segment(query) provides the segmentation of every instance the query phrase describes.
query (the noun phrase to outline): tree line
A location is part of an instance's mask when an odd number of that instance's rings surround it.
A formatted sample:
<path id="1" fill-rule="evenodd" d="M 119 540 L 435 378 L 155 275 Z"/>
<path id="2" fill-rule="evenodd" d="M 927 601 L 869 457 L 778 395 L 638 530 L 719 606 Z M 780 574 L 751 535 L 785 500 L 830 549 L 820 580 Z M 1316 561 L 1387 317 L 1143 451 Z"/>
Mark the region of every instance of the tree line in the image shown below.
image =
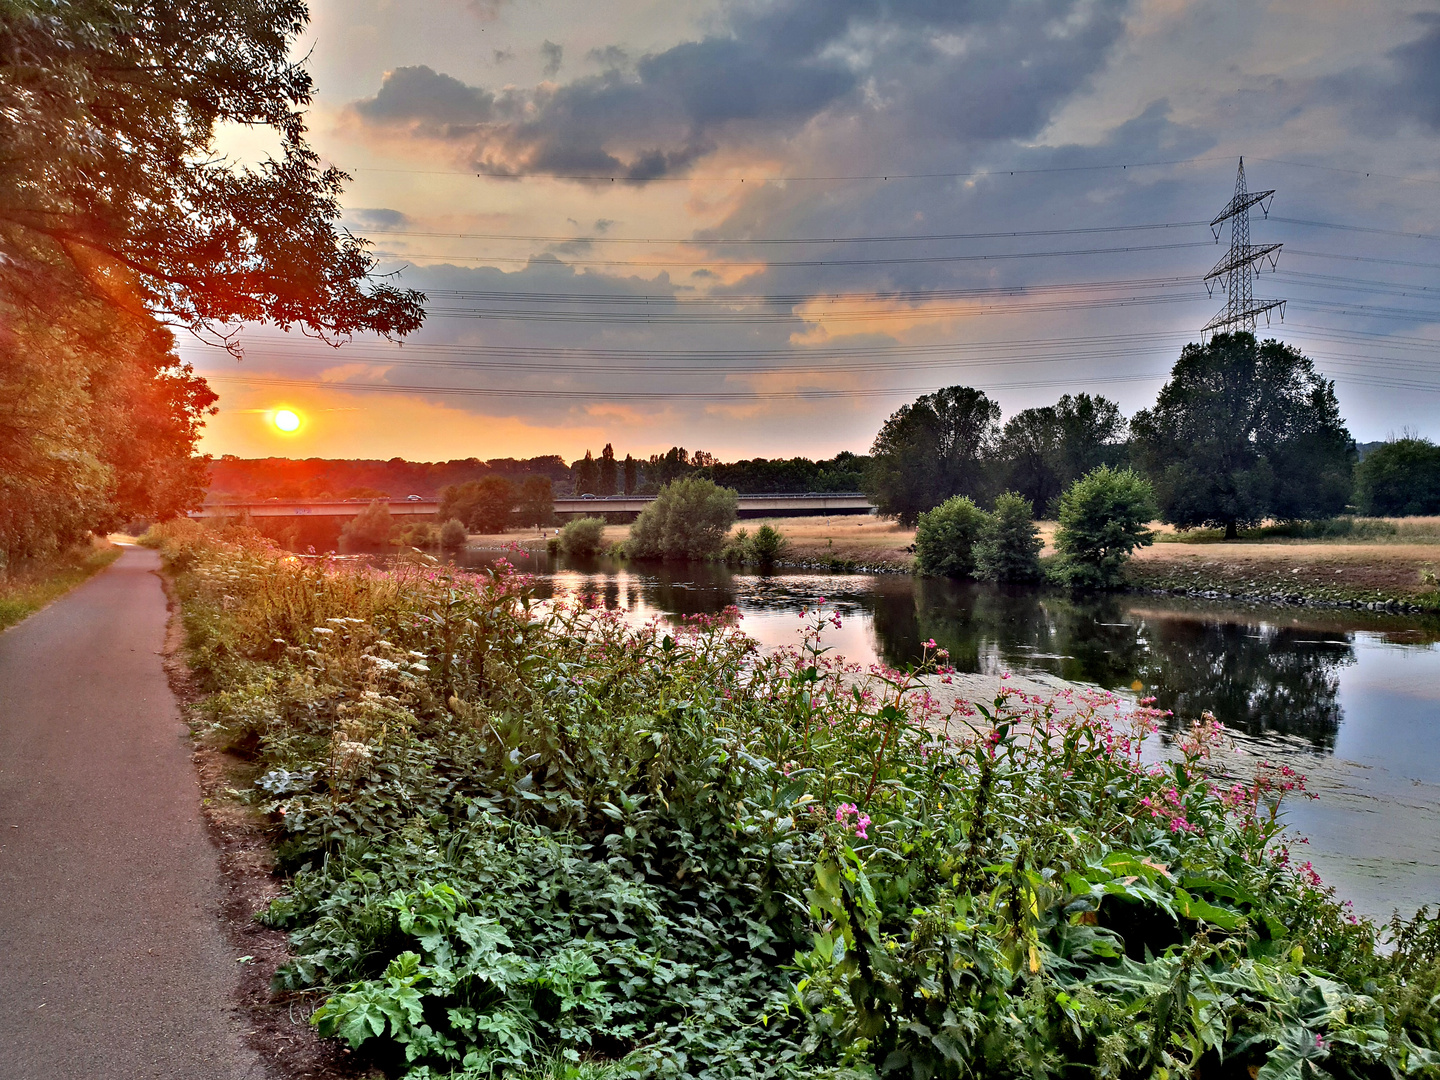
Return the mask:
<path id="1" fill-rule="evenodd" d="M 620 461 L 611 443 L 606 443 L 597 459 L 590 450 L 571 466 L 571 488 L 576 495 L 654 495 L 674 480 L 696 476 L 742 494 L 860 491 L 868 458 L 845 451 L 830 459 L 814 460 L 802 457 L 783 459 L 754 458 L 725 463 L 704 451 L 687 451 L 684 447 L 672 446 L 667 452 L 640 459 L 628 454 Z"/>
<path id="2" fill-rule="evenodd" d="M 949 387 L 900 408 L 884 423 L 875 441 L 863 486 L 883 514 L 916 525 L 922 514 L 958 495 L 986 504 L 1011 491 L 1051 518 L 1060 514 L 1063 493 L 1099 468 L 1133 472 L 1146 482 L 1159 519 L 1181 528 L 1214 527 L 1233 539 L 1241 529 L 1270 520 L 1311 520 L 1343 514 L 1357 495 L 1364 506 L 1391 513 L 1404 501 L 1388 493 L 1405 484 L 1388 479 L 1393 473 L 1422 474 L 1426 451 L 1417 439 L 1373 452 L 1356 471 L 1356 446 L 1341 416 L 1332 382 L 1315 372 L 1312 362 L 1292 346 L 1241 332 L 1186 346 L 1154 405 L 1125 420 L 1115 402 L 1086 394 L 1066 395 L 1054 406 L 1023 410 L 1001 425 L 999 406 L 973 387 Z"/>

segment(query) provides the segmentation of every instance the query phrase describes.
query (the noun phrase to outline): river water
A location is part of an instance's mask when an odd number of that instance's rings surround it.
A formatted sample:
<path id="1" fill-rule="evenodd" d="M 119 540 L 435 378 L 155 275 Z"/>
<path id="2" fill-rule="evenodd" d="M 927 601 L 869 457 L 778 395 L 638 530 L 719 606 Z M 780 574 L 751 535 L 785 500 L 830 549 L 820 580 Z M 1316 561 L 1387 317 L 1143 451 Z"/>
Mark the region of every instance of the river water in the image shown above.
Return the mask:
<path id="1" fill-rule="evenodd" d="M 764 576 L 706 564 L 638 566 L 605 560 L 576 563 L 542 554 L 508 554 L 518 569 L 533 575 L 540 598 L 590 595 L 638 620 L 740 609 L 743 629 L 766 647 L 795 642 L 800 608 L 823 597 L 842 613 L 842 627 L 826 640 L 851 661 L 901 664 L 919 659 L 922 642 L 933 637 L 960 671 L 997 677 L 1005 671 L 1044 685 L 1083 684 L 1156 699 L 1159 707 L 1173 710 L 1176 729 L 1210 710 L 1233 736 L 1218 766 L 1241 779 L 1261 760 L 1284 762 L 1306 774 L 1317 799 L 1287 802 L 1287 821 L 1309 844 L 1299 851 L 1355 910 L 1379 919 L 1440 903 L 1440 620 L 1327 609 L 1285 608 L 1126 594 L 1082 599 L 1049 589 L 1007 588 L 897 575 L 833 574 L 786 571 Z M 477 568 L 497 555 L 471 549 L 458 561 Z"/>

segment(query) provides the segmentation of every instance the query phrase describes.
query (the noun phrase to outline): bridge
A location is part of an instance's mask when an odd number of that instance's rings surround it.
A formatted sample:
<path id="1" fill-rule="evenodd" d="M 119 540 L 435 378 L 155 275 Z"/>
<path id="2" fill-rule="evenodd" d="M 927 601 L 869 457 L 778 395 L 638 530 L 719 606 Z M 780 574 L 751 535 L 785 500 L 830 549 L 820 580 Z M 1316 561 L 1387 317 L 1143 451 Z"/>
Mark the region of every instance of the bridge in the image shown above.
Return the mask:
<path id="1" fill-rule="evenodd" d="M 188 512 L 192 519 L 257 518 L 353 518 L 366 508 L 372 500 L 248 499 L 231 501 L 208 501 L 202 508 Z M 739 495 L 736 511 L 741 518 L 859 514 L 868 514 L 874 510 L 874 504 L 860 492 Z M 559 518 L 616 514 L 636 515 L 653 500 L 654 496 L 618 495 L 586 497 L 562 497 L 554 499 L 553 512 Z M 441 504 L 437 498 L 384 499 L 392 516 L 435 518 Z"/>

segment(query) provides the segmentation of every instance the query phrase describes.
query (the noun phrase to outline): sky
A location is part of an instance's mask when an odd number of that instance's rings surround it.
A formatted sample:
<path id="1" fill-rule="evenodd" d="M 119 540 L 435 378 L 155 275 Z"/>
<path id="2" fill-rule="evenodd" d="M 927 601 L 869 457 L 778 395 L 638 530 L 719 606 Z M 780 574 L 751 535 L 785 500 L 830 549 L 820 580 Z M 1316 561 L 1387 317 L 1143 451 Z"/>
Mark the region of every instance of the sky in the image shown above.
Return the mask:
<path id="1" fill-rule="evenodd" d="M 180 349 L 222 396 L 201 448 L 212 454 L 451 459 L 615 451 L 644 456 L 678 445 L 726 459 L 866 452 L 885 417 L 920 394 L 957 383 L 983 388 L 1009 414 L 1082 390 L 1116 399 L 1127 415 L 1151 404 L 1176 358 L 1225 303 L 1202 280 L 1228 249 L 1208 225 L 1232 197 L 1242 155 L 1250 191 L 1276 190 L 1250 217 L 1251 243 L 1284 245 L 1254 284 L 1255 296 L 1288 301 L 1258 333 L 1297 345 L 1335 385 L 1353 435 L 1363 441 L 1412 432 L 1440 438 L 1440 2 L 1307 0 L 611 0 L 312 0 L 312 26 L 298 45 L 317 81 L 309 138 L 323 158 L 349 172 L 345 225 L 371 241 L 382 271 L 427 294 L 427 324 L 402 344 L 358 338 L 335 348 L 299 334 L 245 327 L 243 361 L 185 338 Z M 229 129 L 216 145 L 242 163 L 268 152 L 267 139 Z M 285 436 L 270 420 L 282 406 L 302 416 L 300 430 Z"/>

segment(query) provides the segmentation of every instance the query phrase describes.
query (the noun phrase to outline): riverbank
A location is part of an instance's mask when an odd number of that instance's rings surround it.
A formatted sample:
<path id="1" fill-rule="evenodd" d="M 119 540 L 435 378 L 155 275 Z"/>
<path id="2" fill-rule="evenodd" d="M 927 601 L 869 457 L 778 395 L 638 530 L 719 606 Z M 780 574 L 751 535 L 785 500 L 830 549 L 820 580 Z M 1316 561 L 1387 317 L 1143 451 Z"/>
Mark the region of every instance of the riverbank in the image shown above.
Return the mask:
<path id="1" fill-rule="evenodd" d="M 0 574 L 0 632 L 13 626 L 47 605 L 113 562 L 121 553 L 121 548 L 103 538 L 95 538 L 44 560 L 24 566 L 9 574 Z"/>
<path id="2" fill-rule="evenodd" d="M 507 577 L 297 560 L 258 546 L 178 534 L 166 549 L 176 567 L 205 740 L 244 761 L 257 781 L 234 793 L 270 822 L 286 887 L 263 921 L 289 933 L 295 959 L 274 973 L 283 1002 L 322 1003 L 314 1022 L 391 1075 L 442 1076 L 455 1062 L 537 1076 L 562 1056 L 592 1075 L 820 1077 L 902 1063 L 924 1075 L 957 1065 L 976 1074 L 1015 1078 L 1031 1052 L 1057 1055 L 1087 1075 L 1116 1057 L 1193 1070 L 1203 1055 L 1223 1071 L 1283 1066 L 1288 1046 L 1343 1047 L 1365 1074 L 1400 1067 L 1395 1055 L 1432 1052 L 1434 1019 L 1395 1012 L 1400 1002 L 1432 1000 L 1429 924 L 1391 960 L 1374 954 L 1375 927 L 1351 923 L 1298 863 L 1283 856 L 1268 804 L 1285 778 L 1261 776 L 1227 793 L 1205 781 L 1196 748 L 1184 769 L 1145 768 L 1132 739 L 1156 717 L 1091 708 L 1056 718 L 1046 741 L 1018 737 L 1021 721 L 1044 723 L 1043 705 L 1004 702 L 980 740 L 935 739 L 922 689 L 883 669 L 862 687 L 826 648 L 833 618 L 816 614 L 802 650 L 758 651 L 719 614 L 632 625 L 617 613 L 566 604 L 538 617 Z M 1232 988 L 1202 1015 L 1170 1008 L 1174 987 L 1199 972 Z M 1353 995 L 1351 1013 L 1310 1016 L 1305 1004 L 1338 983 Z M 1375 1015 L 1382 1039 L 1348 1018 Z M 1266 947 L 1235 950 L 1260 929 Z"/>
<path id="3" fill-rule="evenodd" d="M 1126 577 L 1132 588 L 1211 598 L 1234 598 L 1281 604 L 1306 604 L 1395 610 L 1440 611 L 1440 591 L 1436 585 L 1436 572 L 1440 565 L 1440 543 L 1325 540 L 1276 540 L 1197 543 L 1163 542 L 1138 550 L 1126 568 Z"/>

